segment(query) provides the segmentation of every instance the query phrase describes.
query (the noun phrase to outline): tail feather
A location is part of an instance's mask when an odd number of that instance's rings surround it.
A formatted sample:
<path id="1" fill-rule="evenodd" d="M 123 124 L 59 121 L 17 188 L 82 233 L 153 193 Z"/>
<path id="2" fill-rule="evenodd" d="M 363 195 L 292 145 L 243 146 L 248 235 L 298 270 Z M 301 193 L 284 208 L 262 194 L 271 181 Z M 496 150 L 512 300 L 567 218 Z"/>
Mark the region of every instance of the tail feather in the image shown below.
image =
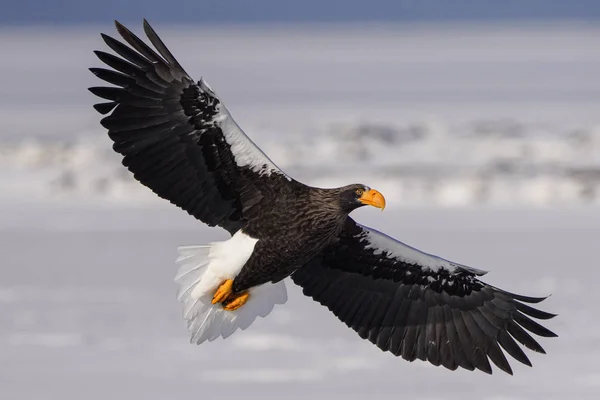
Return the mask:
<path id="1" fill-rule="evenodd" d="M 209 260 L 208 256 L 210 250 L 210 246 L 189 246 L 180 248 L 180 255 L 175 262 L 180 265 L 180 267 L 175 277 L 175 280 L 180 286 L 177 296 L 178 301 L 183 301 L 190 297 L 192 291 L 201 280 L 203 275 L 202 270 L 207 267 Z M 185 308 L 187 308 L 189 302 L 185 301 Z"/>
<path id="2" fill-rule="evenodd" d="M 234 311 L 225 311 L 221 304 L 212 305 L 212 294 L 216 289 L 214 277 L 221 274 L 211 270 L 211 245 L 207 246 L 187 246 L 179 248 L 179 256 L 176 261 L 179 267 L 175 280 L 179 286 L 177 298 L 183 305 L 183 318 L 187 321 L 188 329 L 192 343 L 199 344 L 205 341 L 212 341 L 220 337 L 225 338 L 229 337 L 239 329 L 245 330 L 259 317 L 266 317 L 274 308 L 275 304 L 284 304 L 287 300 L 287 291 L 283 281 L 273 284 L 269 283 L 250 289 L 250 296 L 245 305 Z M 229 279 L 236 278 L 232 275 Z M 207 293 L 206 288 L 210 289 Z"/>

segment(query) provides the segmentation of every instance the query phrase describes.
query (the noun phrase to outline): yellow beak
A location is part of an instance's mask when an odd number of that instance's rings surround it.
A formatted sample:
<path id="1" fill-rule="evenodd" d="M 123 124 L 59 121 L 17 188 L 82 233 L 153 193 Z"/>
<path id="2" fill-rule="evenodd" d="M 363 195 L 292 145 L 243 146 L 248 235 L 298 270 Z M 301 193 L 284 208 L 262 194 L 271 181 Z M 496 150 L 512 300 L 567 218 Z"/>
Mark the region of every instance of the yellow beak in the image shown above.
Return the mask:
<path id="1" fill-rule="evenodd" d="M 373 189 L 363 193 L 363 194 L 359 199 L 360 202 L 366 205 L 370 205 L 379 208 L 383 210 L 386 204 L 384 196 L 379 192 Z"/>

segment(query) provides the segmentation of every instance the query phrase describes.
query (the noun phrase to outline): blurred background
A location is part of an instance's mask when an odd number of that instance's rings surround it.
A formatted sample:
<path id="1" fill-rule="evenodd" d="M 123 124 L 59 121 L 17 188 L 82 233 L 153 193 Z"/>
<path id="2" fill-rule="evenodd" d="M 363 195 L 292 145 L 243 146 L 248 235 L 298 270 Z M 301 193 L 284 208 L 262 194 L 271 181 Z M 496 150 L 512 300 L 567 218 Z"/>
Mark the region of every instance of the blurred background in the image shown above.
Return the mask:
<path id="1" fill-rule="evenodd" d="M 598 338 L 595 281 L 600 278 L 594 250 L 600 233 L 600 24 L 599 1 L 355 0 L 251 0 L 95 1 L 83 0 L 0 0 L 0 399 L 83 399 L 128 398 L 162 399 L 168 396 L 275 398 L 353 398 L 418 395 L 423 398 L 530 399 L 595 399 L 600 389 Z M 327 187 L 362 181 L 386 194 L 386 213 L 358 212 L 356 218 L 412 245 L 468 265 L 492 271 L 487 282 L 529 295 L 555 294 L 543 304 L 562 315 L 548 325 L 562 337 L 542 343 L 550 355 L 532 355 L 533 369 L 516 366 L 515 377 L 443 370 L 422 363 L 410 364 L 381 352 L 358 337 L 289 283 L 289 303 L 227 340 L 191 347 L 174 293 L 176 246 L 225 239 L 224 232 L 207 228 L 136 183 L 120 163 L 92 105 L 99 101 L 85 89 L 101 84 L 86 68 L 102 65 L 91 51 L 107 49 L 98 34 L 115 35 L 114 18 L 141 35 L 141 18 L 147 18 L 187 71 L 196 79 L 204 77 L 224 101 L 241 127 L 283 170 L 308 184 Z M 584 320 L 588 329 L 577 329 Z"/>

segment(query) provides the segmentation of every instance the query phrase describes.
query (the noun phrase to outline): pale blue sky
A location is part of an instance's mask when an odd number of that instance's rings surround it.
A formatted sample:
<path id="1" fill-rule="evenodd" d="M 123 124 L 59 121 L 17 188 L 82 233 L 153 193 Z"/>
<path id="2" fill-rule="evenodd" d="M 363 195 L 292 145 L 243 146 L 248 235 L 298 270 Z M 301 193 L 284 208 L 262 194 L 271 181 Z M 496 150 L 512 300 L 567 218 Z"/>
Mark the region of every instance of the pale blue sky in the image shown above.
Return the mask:
<path id="1" fill-rule="evenodd" d="M 190 0 L 8 0 L 0 0 L 0 24 L 73 24 L 104 23 L 116 18 L 127 22 L 146 17 L 156 22 L 217 23 L 301 22 L 344 21 L 445 21 L 468 20 L 482 21 L 497 20 L 539 20 L 562 19 L 593 20 L 600 18 L 600 1 L 594 0 L 378 0 Z"/>

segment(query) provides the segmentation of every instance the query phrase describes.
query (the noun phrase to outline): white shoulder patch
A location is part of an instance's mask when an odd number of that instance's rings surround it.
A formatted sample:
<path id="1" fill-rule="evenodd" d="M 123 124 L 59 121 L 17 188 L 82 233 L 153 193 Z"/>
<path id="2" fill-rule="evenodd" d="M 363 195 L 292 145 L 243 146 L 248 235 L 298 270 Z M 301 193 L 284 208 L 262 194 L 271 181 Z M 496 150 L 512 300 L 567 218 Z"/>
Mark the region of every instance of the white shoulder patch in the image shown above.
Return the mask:
<path id="1" fill-rule="evenodd" d="M 215 119 L 215 121 L 220 127 L 227 142 L 230 146 L 236 162 L 237 166 L 247 166 L 253 171 L 261 175 L 270 175 L 273 173 L 278 173 L 290 180 L 288 176 L 270 160 L 266 154 L 245 134 L 232 117 L 226 107 L 221 102 L 218 106 L 219 113 Z"/>
<path id="2" fill-rule="evenodd" d="M 218 100 L 219 102 L 216 108 L 217 112 L 213 119 L 215 125 L 221 128 L 226 141 L 230 146 L 237 165 L 241 167 L 246 166 L 255 172 L 261 175 L 270 175 L 273 173 L 278 173 L 290 180 L 292 179 L 287 175 L 271 161 L 268 157 L 243 131 L 235 121 L 226 107 L 214 91 L 203 78 L 199 82 L 200 89 L 206 92 Z"/>
<path id="3" fill-rule="evenodd" d="M 374 254 L 380 254 L 385 251 L 389 257 L 408 264 L 415 264 L 435 272 L 440 269 L 444 269 L 450 272 L 454 272 L 458 269 L 463 269 L 478 275 L 483 275 L 487 271 L 480 270 L 450 261 L 434 255 L 423 252 L 399 241 L 374 229 L 359 225 L 365 232 L 361 234 L 359 239 L 366 242 L 366 249 L 374 249 Z"/>

